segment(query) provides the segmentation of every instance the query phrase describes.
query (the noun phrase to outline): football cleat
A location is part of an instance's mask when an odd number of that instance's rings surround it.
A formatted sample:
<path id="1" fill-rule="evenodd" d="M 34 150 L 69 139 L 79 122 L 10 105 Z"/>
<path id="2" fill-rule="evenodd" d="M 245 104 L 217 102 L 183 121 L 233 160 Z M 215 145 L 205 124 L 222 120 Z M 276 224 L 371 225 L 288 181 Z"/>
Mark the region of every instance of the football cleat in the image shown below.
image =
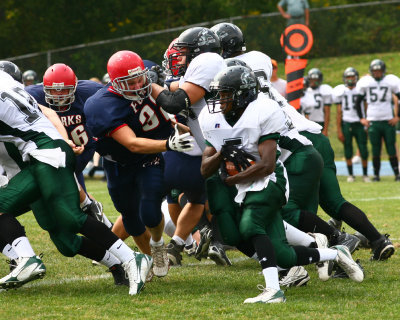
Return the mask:
<path id="1" fill-rule="evenodd" d="M 333 261 L 323 261 L 316 263 L 317 270 L 319 278 L 323 281 L 327 281 L 331 277 L 333 266 Z M 320 233 L 311 233 L 310 235 L 314 237 L 316 241 L 317 247 L 320 249 L 328 248 L 328 240 L 326 236 Z"/>
<path id="2" fill-rule="evenodd" d="M 200 241 L 195 254 L 195 258 L 200 261 L 203 258 L 207 258 L 208 254 L 209 247 L 211 242 L 212 234 L 212 230 L 206 224 L 200 231 Z"/>
<path id="3" fill-rule="evenodd" d="M 184 250 L 185 253 L 189 256 L 193 256 L 195 253 L 198 246 L 196 241 L 194 239 L 192 243 L 193 244 L 187 245 L 185 245 Z"/>
<path id="4" fill-rule="evenodd" d="M 335 265 L 335 269 L 334 267 L 335 272 L 332 276 L 332 278 L 349 278 L 349 277 L 343 269 L 337 265 Z M 364 270 L 361 264 L 359 259 L 357 259 L 356 262 L 360 267 L 363 271 L 364 273 Z"/>
<path id="5" fill-rule="evenodd" d="M 352 183 L 353 182 L 355 181 L 355 177 L 353 175 L 349 175 L 351 176 L 348 176 L 347 181 L 348 182 Z"/>
<path id="6" fill-rule="evenodd" d="M 145 254 L 135 253 L 135 257 L 132 259 L 126 262 L 122 265 L 128 277 L 129 281 L 129 295 L 135 295 L 140 293 L 143 288 L 146 281 L 147 276 L 151 269 L 153 261 L 152 257 Z"/>
<path id="7" fill-rule="evenodd" d="M 227 256 L 224 249 L 222 244 L 216 241 L 213 241 L 209 247 L 208 253 L 208 257 L 212 260 L 218 265 L 227 266 L 231 266 L 232 264 L 230 260 Z"/>
<path id="8" fill-rule="evenodd" d="M 158 277 L 163 277 L 167 275 L 169 268 L 169 260 L 167 255 L 167 251 L 164 243 L 160 246 L 152 246 L 151 244 L 151 254 L 153 258 L 153 270 L 152 272 Z"/>
<path id="9" fill-rule="evenodd" d="M 39 256 L 33 256 L 31 257 L 21 257 L 17 259 L 17 265 L 10 274 L 0 279 L 0 288 L 5 289 L 16 288 L 20 287 L 26 283 L 44 277 L 46 270 L 45 266 Z"/>
<path id="10" fill-rule="evenodd" d="M 367 176 L 363 176 L 363 181 L 366 183 L 370 183 L 371 181 L 369 177 Z"/>
<path id="11" fill-rule="evenodd" d="M 331 249 L 335 249 L 337 251 L 337 255 L 335 259 L 335 261 L 346 273 L 349 277 L 351 279 L 354 281 L 358 282 L 362 282 L 364 278 L 364 274 L 363 270 L 352 258 L 351 254 L 349 250 L 346 246 L 342 245 L 336 245 L 331 248 Z"/>
<path id="12" fill-rule="evenodd" d="M 371 248 L 371 245 L 369 241 L 364 235 L 357 231 L 357 232 L 354 233 L 354 237 L 355 236 L 360 239 L 360 242 L 358 247 L 361 248 Z"/>
<path id="13" fill-rule="evenodd" d="M 174 241 L 176 240 L 171 239 L 170 243 L 168 244 L 166 248 L 167 250 L 167 256 L 169 261 L 169 265 L 174 266 L 181 265 L 182 257 L 181 253 L 182 253 L 184 246 L 184 244 L 180 245 L 179 245 Z"/>
<path id="14" fill-rule="evenodd" d="M 380 181 L 380 177 L 378 176 L 374 176 L 372 179 L 373 182 L 379 182 Z"/>
<path id="15" fill-rule="evenodd" d="M 252 303 L 282 303 L 286 301 L 286 298 L 283 291 L 281 290 L 276 290 L 272 288 L 265 288 L 261 285 L 257 285 L 258 289 L 262 291 L 259 295 L 253 298 L 249 298 L 244 301 L 245 304 Z"/>
<path id="16" fill-rule="evenodd" d="M 333 237 L 332 245 L 343 245 L 347 247 L 349 249 L 350 253 L 353 253 L 357 248 L 360 242 L 359 238 L 355 236 L 342 231 L 337 231 Z"/>
<path id="17" fill-rule="evenodd" d="M 283 276 L 279 282 L 280 286 L 290 288 L 288 287 L 293 287 L 297 286 L 298 287 L 307 285 L 307 284 L 310 279 L 310 278 L 307 271 L 306 270 L 303 266 L 295 266 L 291 268 L 290 268 L 288 272 L 285 276 Z"/>
<path id="18" fill-rule="evenodd" d="M 108 269 L 108 272 L 111 272 L 112 275 L 114 280 L 114 284 L 118 286 L 125 285 L 125 286 L 129 286 L 129 280 L 124 269 L 121 264 L 116 264 Z"/>
<path id="19" fill-rule="evenodd" d="M 392 243 L 389 238 L 389 234 L 386 234 L 381 236 L 381 238 L 371 243 L 372 251 L 373 255 L 371 256 L 371 260 L 376 260 L 380 261 L 389 259 L 393 254 L 395 250 L 395 249 Z"/>
<path id="20" fill-rule="evenodd" d="M 113 225 L 105 215 L 103 211 L 103 205 L 99 202 L 93 199 L 92 198 L 92 202 L 88 205 L 83 208 L 82 209 L 84 213 L 91 216 L 97 220 L 104 224 L 110 229 L 114 226 Z"/>

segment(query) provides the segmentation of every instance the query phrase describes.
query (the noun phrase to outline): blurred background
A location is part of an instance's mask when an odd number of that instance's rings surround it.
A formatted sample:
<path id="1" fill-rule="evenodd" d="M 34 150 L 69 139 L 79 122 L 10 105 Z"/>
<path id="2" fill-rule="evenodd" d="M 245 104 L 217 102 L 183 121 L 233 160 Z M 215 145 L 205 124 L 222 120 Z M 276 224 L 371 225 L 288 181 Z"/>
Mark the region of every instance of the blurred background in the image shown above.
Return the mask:
<path id="1" fill-rule="evenodd" d="M 23 71 L 31 68 L 36 71 L 40 79 L 49 65 L 60 62 L 70 65 L 75 71 L 79 79 L 100 78 L 105 74 L 107 60 L 116 51 L 125 49 L 135 51 L 144 59 L 152 60 L 160 64 L 163 59 L 163 54 L 169 43 L 188 27 L 198 25 L 209 27 L 223 21 L 233 22 L 241 28 L 245 36 L 248 50 L 260 50 L 283 63 L 285 56 L 278 40 L 287 24 L 277 10 L 278 0 L 209 0 L 205 1 L 175 0 L 156 1 L 130 0 L 87 0 L 83 1 L 71 0 L 39 0 L 0 0 L 0 60 L 12 60 Z M 309 59 L 400 51 L 400 1 L 308 0 L 310 7 L 310 27 L 314 36 L 314 46 L 305 58 Z"/>

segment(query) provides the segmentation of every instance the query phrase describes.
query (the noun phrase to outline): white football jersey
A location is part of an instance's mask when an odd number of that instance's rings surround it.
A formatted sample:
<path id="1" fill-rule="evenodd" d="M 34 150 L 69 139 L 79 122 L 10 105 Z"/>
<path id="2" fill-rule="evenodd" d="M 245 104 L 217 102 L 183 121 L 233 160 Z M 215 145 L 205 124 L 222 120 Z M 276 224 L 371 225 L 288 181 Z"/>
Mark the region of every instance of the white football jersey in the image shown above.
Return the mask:
<path id="1" fill-rule="evenodd" d="M 269 56 L 259 51 L 251 51 L 234 57 L 243 61 L 250 67 L 258 78 L 262 86 L 265 80 L 268 82 L 264 85 L 270 84 L 270 80 L 272 75 L 272 65 L 271 60 Z M 264 80 L 259 77 L 264 77 Z"/>
<path id="2" fill-rule="evenodd" d="M 278 104 L 274 101 L 267 98 L 264 94 L 260 93 L 257 99 L 249 104 L 242 115 L 233 127 L 227 123 L 222 113 L 209 113 L 208 108 L 204 108 L 201 113 L 199 119 L 200 125 L 205 139 L 219 152 L 222 146 L 228 141 L 234 141 L 234 144 L 239 146 L 245 151 L 251 154 L 259 161 L 260 157 L 258 150 L 259 140 L 261 136 L 274 135 L 287 130 L 285 116 Z M 259 191 L 267 187 L 269 180 L 276 182 L 275 172 L 264 178 L 259 179 L 251 183 L 237 184 L 238 193 L 235 199 L 236 203 L 241 203 L 243 200 L 247 191 Z M 277 160 L 277 166 L 283 166 L 281 161 Z M 278 149 L 277 155 L 279 155 L 279 146 Z M 288 190 L 285 195 L 288 197 Z"/>
<path id="3" fill-rule="evenodd" d="M 54 140 L 57 139 L 63 140 L 60 134 L 53 125 L 42 113 L 33 97 L 24 90 L 22 85 L 12 79 L 12 77 L 1 71 L 0 74 L 0 142 L 8 142 L 16 146 L 22 161 L 28 161 L 30 154 L 36 153 L 35 151 L 42 143 L 47 142 L 49 138 Z"/>
<path id="4" fill-rule="evenodd" d="M 349 123 L 360 122 L 360 118 L 355 107 L 355 102 L 359 93 L 358 88 L 350 88 L 344 85 L 345 84 L 340 84 L 333 89 L 333 102 L 341 105 L 342 115 L 342 120 Z M 363 107 L 361 111 L 363 112 Z"/>
<path id="5" fill-rule="evenodd" d="M 288 103 L 286 99 L 277 92 L 277 90 L 270 86 L 270 91 L 269 95 L 273 100 L 277 101 L 283 110 L 290 118 L 294 126 L 297 130 L 299 132 L 303 131 L 307 131 L 315 134 L 319 134 L 323 128 L 320 125 L 306 118 L 301 114 L 292 106 Z M 300 99 L 303 102 L 302 107 L 308 105 L 308 104 L 312 105 L 316 103 L 315 98 L 311 95 L 306 95 Z M 305 99 L 303 99 L 304 97 L 310 97 Z"/>
<path id="6" fill-rule="evenodd" d="M 279 93 L 281 95 L 284 97 L 286 97 L 287 96 L 286 91 L 287 81 L 283 79 L 279 78 L 277 80 L 273 82 L 271 80 L 271 84 Z"/>
<path id="7" fill-rule="evenodd" d="M 313 95 L 315 100 L 318 104 L 313 107 L 305 108 L 303 109 L 304 113 L 308 115 L 310 120 L 318 122 L 324 122 L 324 105 L 332 105 L 332 87 L 326 84 L 321 84 L 317 89 L 312 89 L 311 87 L 307 88 L 306 93 Z"/>
<path id="8" fill-rule="evenodd" d="M 217 73 L 227 67 L 224 60 L 221 56 L 215 53 L 202 53 L 194 58 L 190 63 L 184 75 L 179 82 L 180 87 L 185 82 L 189 82 L 199 86 L 205 89 L 207 94 L 211 82 Z M 204 97 L 190 107 L 194 114 L 189 115 L 187 124 L 190 128 L 198 147 L 187 153 L 190 155 L 201 155 L 203 150 L 205 149 L 205 144 L 198 121 L 198 117 L 201 111 L 207 105 Z"/>
<path id="9" fill-rule="evenodd" d="M 368 75 L 363 77 L 358 81 L 356 86 L 359 91 L 361 95 L 366 95 L 366 100 L 368 105 L 366 114 L 367 120 L 372 121 L 384 121 L 389 120 L 393 118 L 392 101 L 392 94 L 395 94 L 399 92 L 399 85 L 400 81 L 398 77 L 391 74 L 387 75 L 380 81 L 375 80 L 372 76 Z"/>

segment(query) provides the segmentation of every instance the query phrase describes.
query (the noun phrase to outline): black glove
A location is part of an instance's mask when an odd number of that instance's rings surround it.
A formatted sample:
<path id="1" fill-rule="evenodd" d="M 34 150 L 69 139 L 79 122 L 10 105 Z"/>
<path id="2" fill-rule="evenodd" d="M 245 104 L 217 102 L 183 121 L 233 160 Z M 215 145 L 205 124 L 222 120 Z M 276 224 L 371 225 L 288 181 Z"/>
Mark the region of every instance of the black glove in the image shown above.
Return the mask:
<path id="1" fill-rule="evenodd" d="M 165 79 L 165 75 L 162 68 L 158 65 L 155 65 L 151 67 L 149 71 L 149 75 L 153 83 L 155 83 L 161 86 L 164 86 Z"/>
<path id="2" fill-rule="evenodd" d="M 254 156 L 239 148 L 235 146 L 231 145 L 223 145 L 220 151 L 224 159 L 233 163 L 236 169 L 240 172 L 246 169 L 251 166 L 249 159 L 254 161 L 256 160 Z"/>

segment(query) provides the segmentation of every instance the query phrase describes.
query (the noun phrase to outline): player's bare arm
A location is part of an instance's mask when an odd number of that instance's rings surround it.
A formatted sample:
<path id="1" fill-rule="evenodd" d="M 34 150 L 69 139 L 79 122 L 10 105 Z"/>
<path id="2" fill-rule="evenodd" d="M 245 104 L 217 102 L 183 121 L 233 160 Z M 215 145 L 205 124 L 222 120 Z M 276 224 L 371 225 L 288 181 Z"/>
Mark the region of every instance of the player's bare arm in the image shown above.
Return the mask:
<path id="1" fill-rule="evenodd" d="M 337 135 L 339 140 L 343 143 L 344 143 L 344 136 L 342 130 L 342 106 L 341 104 L 337 104 Z"/>
<path id="2" fill-rule="evenodd" d="M 210 146 L 206 146 L 205 150 L 203 151 L 201 167 L 201 173 L 204 178 L 208 178 L 209 177 L 217 171 L 223 158 L 220 152 L 217 152 L 215 148 Z"/>

